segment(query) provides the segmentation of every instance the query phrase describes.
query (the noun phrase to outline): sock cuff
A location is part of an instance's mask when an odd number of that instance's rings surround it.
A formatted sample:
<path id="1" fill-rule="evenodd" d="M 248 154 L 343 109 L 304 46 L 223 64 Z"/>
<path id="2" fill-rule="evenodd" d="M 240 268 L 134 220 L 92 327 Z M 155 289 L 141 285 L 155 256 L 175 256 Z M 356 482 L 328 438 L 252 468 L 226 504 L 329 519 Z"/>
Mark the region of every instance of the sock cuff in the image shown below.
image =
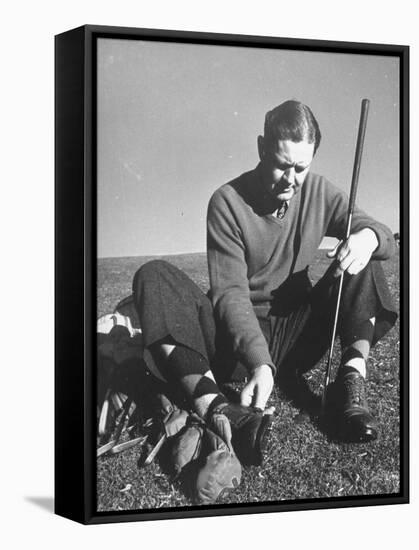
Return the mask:
<path id="1" fill-rule="evenodd" d="M 194 399 L 198 399 L 204 395 L 211 394 L 219 394 L 220 392 L 218 387 L 216 383 L 211 379 L 203 376 L 196 385 L 192 397 Z"/>
<path id="2" fill-rule="evenodd" d="M 344 352 L 342 356 L 341 364 L 344 365 L 346 364 L 353 359 L 361 359 L 365 361 L 365 359 L 363 355 L 360 351 L 353 347 L 348 347 Z"/>
<path id="3" fill-rule="evenodd" d="M 208 361 L 199 353 L 189 348 L 183 346 L 177 345 L 171 353 L 165 362 L 165 370 L 175 373 L 177 379 L 182 378 L 189 375 L 198 374 L 204 375 L 209 369 Z M 170 372 L 168 372 L 169 376 Z"/>
<path id="4" fill-rule="evenodd" d="M 375 325 L 368 319 L 364 321 L 353 327 L 349 330 L 346 330 L 345 334 L 341 334 L 342 347 L 346 348 L 352 346 L 355 341 L 362 340 L 366 340 L 371 344 L 374 337 Z"/>

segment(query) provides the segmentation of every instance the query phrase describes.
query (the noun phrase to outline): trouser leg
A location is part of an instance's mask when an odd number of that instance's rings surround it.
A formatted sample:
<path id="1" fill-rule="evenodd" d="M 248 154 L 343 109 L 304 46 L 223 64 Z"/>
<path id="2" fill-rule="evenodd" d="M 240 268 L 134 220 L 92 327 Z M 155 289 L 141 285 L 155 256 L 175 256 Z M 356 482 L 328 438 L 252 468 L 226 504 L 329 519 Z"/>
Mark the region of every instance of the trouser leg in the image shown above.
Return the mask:
<path id="1" fill-rule="evenodd" d="M 214 380 L 210 367 L 215 351 L 215 326 L 210 301 L 193 282 L 184 273 L 167 262 L 156 260 L 143 265 L 135 275 L 133 283 L 134 303 L 139 316 L 144 338 L 144 344 L 151 352 L 161 373 L 170 384 L 178 384 L 198 414 L 204 417 L 209 405 L 226 401 Z"/>
<path id="2" fill-rule="evenodd" d="M 274 361 L 280 369 L 294 369 L 304 372 L 315 366 L 329 346 L 336 305 L 338 279 L 334 279 L 332 274 L 335 267 L 331 266 L 313 289 L 306 301 L 296 310 L 286 317 L 271 317 L 270 322 L 270 347 Z M 397 315 L 380 262 L 371 261 L 358 275 L 344 275 L 338 324 L 338 332 L 344 350 L 369 333 L 370 345 L 377 343 L 395 323 Z M 375 318 L 373 329 L 367 332 L 365 323 Z"/>
<path id="3" fill-rule="evenodd" d="M 145 347 L 149 347 L 169 336 L 178 343 L 193 350 L 203 356 L 210 363 L 215 352 L 215 326 L 211 304 L 208 298 L 186 274 L 167 262 L 160 260 L 154 260 L 144 265 L 136 272 L 133 282 L 133 293 L 135 306 L 138 312 L 142 329 Z"/>
<path id="4" fill-rule="evenodd" d="M 397 316 L 381 266 L 378 262 L 371 262 L 358 274 L 353 276 L 345 275 L 342 290 L 341 302 L 337 328 L 343 351 L 342 362 L 334 384 L 330 386 L 327 395 L 328 427 L 334 435 L 345 440 L 358 441 L 370 441 L 376 438 L 378 433 L 377 424 L 367 405 L 365 384 L 366 362 L 371 345 L 375 344 L 395 323 Z M 309 299 L 287 317 L 270 319 L 272 354 L 278 368 L 279 377 L 284 383 L 284 389 L 294 401 L 314 414 L 318 414 L 318 400 L 300 379 L 295 373 L 302 373 L 314 367 L 330 346 L 331 333 L 336 309 L 336 297 L 339 279 L 332 279 L 333 265 L 313 289 Z"/>
<path id="5" fill-rule="evenodd" d="M 395 324 L 397 317 L 397 311 L 389 290 L 381 262 L 371 261 L 358 275 L 350 276 L 345 275 L 341 302 L 339 332 L 343 344 L 348 345 L 357 339 L 358 327 L 370 319 L 375 318 L 374 329 L 371 336 L 371 346 L 375 345 Z"/>

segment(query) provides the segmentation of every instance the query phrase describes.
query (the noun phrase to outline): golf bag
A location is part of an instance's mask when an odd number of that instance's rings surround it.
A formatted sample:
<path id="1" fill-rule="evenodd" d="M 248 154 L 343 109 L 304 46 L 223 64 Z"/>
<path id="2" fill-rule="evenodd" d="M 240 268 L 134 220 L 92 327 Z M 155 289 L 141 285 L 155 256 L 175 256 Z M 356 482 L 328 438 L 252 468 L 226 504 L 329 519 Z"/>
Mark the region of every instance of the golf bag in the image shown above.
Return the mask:
<path id="1" fill-rule="evenodd" d="M 144 349 L 142 335 L 137 313 L 134 307 L 132 295 L 119 302 L 112 314 L 105 314 L 97 320 L 97 420 L 98 456 L 107 452 L 114 453 L 129 447 L 131 445 L 118 445 L 119 440 L 128 438 L 141 442 L 139 435 L 144 433 L 144 429 L 161 410 L 161 402 L 158 396 L 164 395 L 174 408 L 184 408 L 184 400 L 170 388 L 158 370 L 149 351 Z"/>
<path id="2" fill-rule="evenodd" d="M 159 372 L 149 352 L 144 349 L 138 317 L 131 296 L 120 302 L 113 313 L 100 317 L 97 322 L 97 434 L 98 442 L 97 457 L 107 454 L 115 454 L 137 445 L 141 446 L 138 466 L 148 466 L 163 448 L 173 479 L 180 480 L 195 501 L 202 504 L 215 502 L 221 495 L 238 486 L 241 479 L 241 465 L 234 452 L 231 441 L 231 427 L 226 417 L 221 414 L 215 415 L 207 424 L 189 409 L 184 397 L 176 393 L 176 389 L 169 386 Z"/>

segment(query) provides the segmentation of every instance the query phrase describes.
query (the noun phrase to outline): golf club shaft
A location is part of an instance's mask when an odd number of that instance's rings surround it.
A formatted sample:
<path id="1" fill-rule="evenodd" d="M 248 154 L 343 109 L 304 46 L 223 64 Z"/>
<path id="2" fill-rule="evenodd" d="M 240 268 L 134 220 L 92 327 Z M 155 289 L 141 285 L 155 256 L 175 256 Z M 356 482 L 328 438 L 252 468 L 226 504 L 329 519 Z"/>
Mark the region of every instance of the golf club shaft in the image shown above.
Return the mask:
<path id="1" fill-rule="evenodd" d="M 349 238 L 351 230 L 352 219 L 355 203 L 358 185 L 359 175 L 363 149 L 365 136 L 368 113 L 370 101 L 367 99 L 363 99 L 361 105 L 361 112 L 357 139 L 356 148 L 349 201 L 345 237 L 345 241 Z M 327 391 L 330 381 L 332 360 L 338 320 L 343 283 L 344 271 L 340 276 L 333 327 L 326 371 L 322 400 L 323 411 L 325 410 Z"/>

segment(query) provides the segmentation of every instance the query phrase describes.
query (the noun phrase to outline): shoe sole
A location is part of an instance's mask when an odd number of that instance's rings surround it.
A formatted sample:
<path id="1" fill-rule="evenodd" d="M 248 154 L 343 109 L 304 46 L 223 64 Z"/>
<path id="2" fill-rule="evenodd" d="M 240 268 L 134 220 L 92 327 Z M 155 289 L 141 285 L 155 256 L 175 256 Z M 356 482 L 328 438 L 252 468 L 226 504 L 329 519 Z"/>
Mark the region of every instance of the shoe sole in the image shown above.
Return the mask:
<path id="1" fill-rule="evenodd" d="M 378 435 L 378 431 L 375 427 L 371 426 L 366 426 L 362 429 L 357 429 L 356 430 L 357 426 L 351 426 L 350 423 L 344 422 L 341 427 L 341 432 L 343 435 L 345 440 L 349 442 L 360 443 L 364 443 L 371 442 L 377 439 Z"/>
<path id="2" fill-rule="evenodd" d="M 251 463 L 260 467 L 265 461 L 267 457 L 267 450 L 269 439 L 269 434 L 271 430 L 272 426 L 273 416 L 272 414 L 263 415 L 262 419 L 255 441 L 255 450 L 254 459 Z"/>

